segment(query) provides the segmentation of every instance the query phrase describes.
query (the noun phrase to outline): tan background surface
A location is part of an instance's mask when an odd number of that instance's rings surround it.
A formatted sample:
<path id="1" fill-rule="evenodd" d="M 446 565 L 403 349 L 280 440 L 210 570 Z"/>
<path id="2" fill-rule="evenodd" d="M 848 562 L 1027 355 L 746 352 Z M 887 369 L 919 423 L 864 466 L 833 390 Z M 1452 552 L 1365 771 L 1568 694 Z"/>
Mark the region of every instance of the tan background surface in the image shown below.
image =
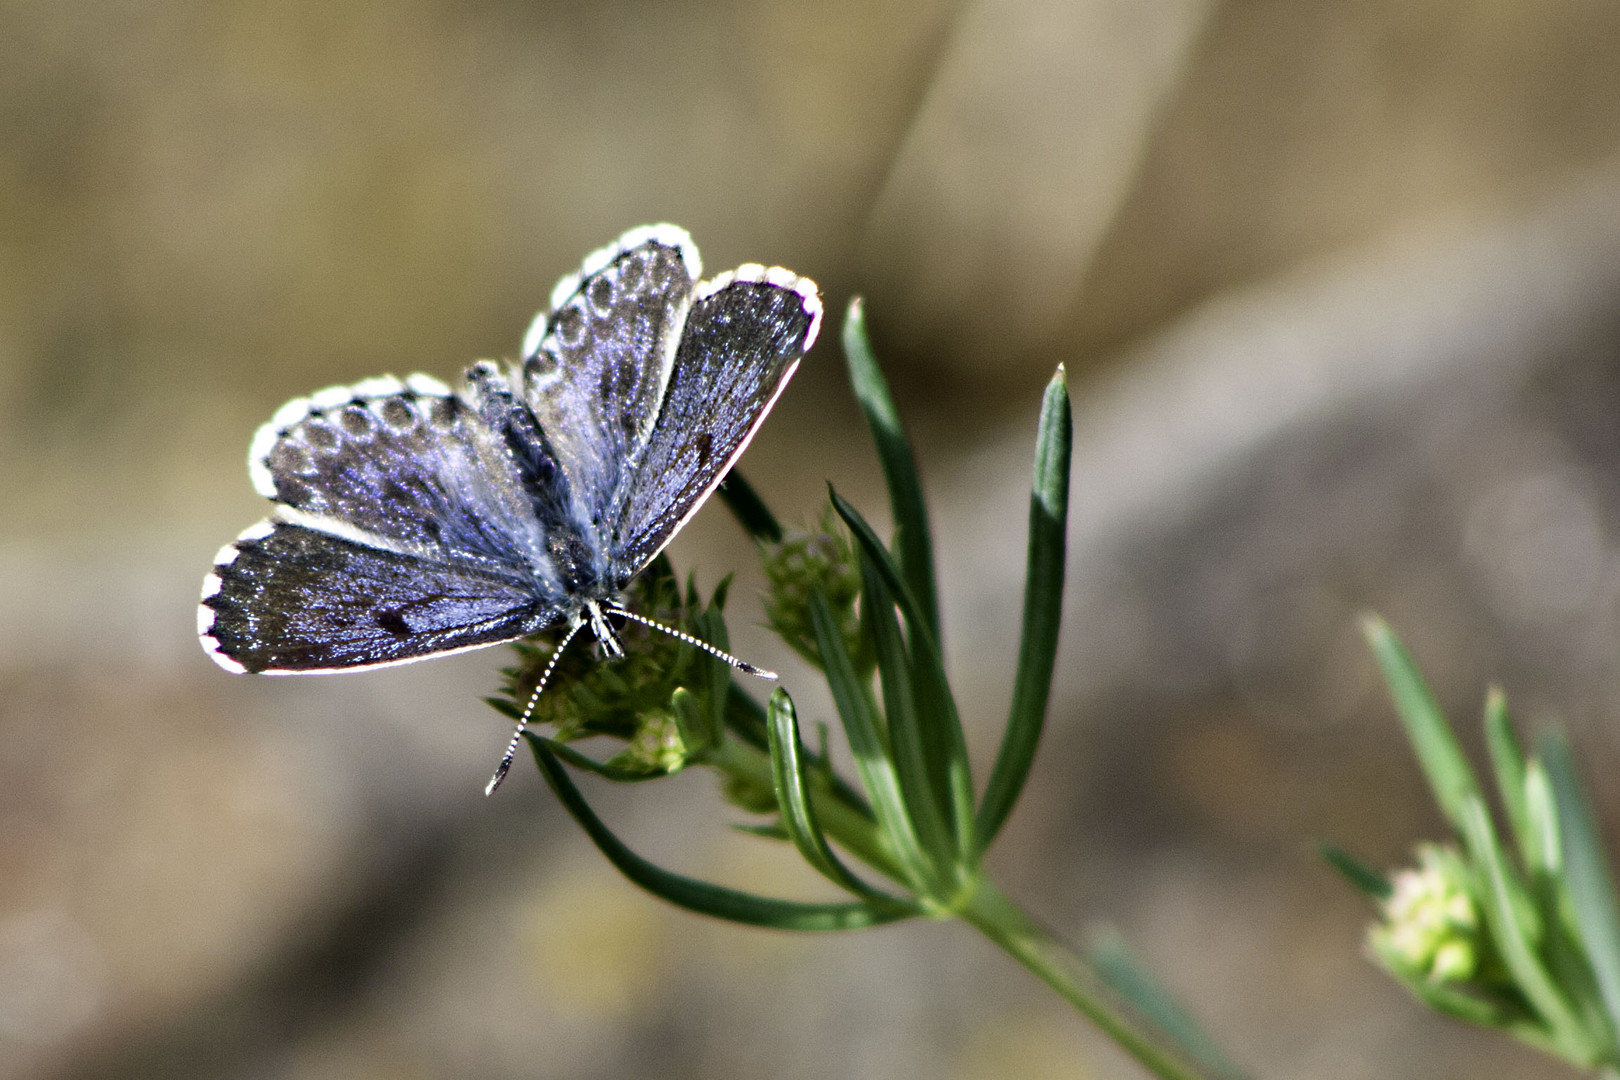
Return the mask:
<path id="1" fill-rule="evenodd" d="M 1237 1060 L 1261 1077 L 1531 1077 L 1562 1071 L 1498 1039 L 1425 1016 L 1359 956 L 1366 908 L 1311 855 L 1309 841 L 1330 837 L 1388 866 L 1438 826 L 1353 629 L 1357 610 L 1389 613 L 1468 725 L 1488 680 L 1502 679 L 1532 725 L 1567 720 L 1612 823 L 1620 822 L 1616 693 L 1620 688 L 1620 9 L 1606 0 L 971 0 L 967 3 L 194 3 L 0 4 L 0 940 L 0 1077 L 1125 1077 L 1139 1074 L 1022 972 L 960 927 L 922 924 L 827 940 L 739 930 L 661 908 L 615 878 L 526 771 L 489 803 L 478 794 L 506 729 L 476 698 L 493 687 L 497 652 L 334 680 L 233 680 L 207 662 L 193 641 L 195 590 L 214 550 L 263 511 L 242 468 L 250 433 L 287 397 L 385 371 L 452 377 L 473 358 L 510 355 L 556 278 L 629 225 L 671 219 L 692 230 L 712 271 L 750 260 L 784 264 L 821 281 L 833 312 L 860 290 L 922 456 L 936 512 L 950 655 L 980 760 L 992 750 L 1010 676 L 1030 439 L 1041 386 L 1059 361 L 1072 372 L 1078 417 L 1068 621 L 1048 744 L 994 863 L 1010 891 L 1068 934 L 1114 923 Z M 882 501 L 829 334 L 747 457 L 748 474 L 788 518 L 810 518 L 829 479 L 876 514 Z M 639 848 L 687 870 L 793 894 L 818 888 L 784 852 L 728 832 L 707 777 L 600 795 L 603 811 Z M 742 655 L 783 668 L 806 716 L 829 715 L 810 678 L 757 628 L 751 551 L 721 510 L 707 510 L 673 549 L 706 582 L 740 569 L 732 633 Z"/>

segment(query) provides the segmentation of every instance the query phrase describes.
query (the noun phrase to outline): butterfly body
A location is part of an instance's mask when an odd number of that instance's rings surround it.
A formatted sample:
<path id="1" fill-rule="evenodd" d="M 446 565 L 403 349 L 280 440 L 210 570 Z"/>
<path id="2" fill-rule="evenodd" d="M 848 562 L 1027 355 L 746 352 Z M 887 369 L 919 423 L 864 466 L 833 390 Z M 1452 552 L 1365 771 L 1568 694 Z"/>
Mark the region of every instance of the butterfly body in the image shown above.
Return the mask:
<path id="1" fill-rule="evenodd" d="M 611 656 L 619 648 L 607 616 L 622 611 L 622 591 L 692 516 L 744 449 L 819 330 L 821 306 L 814 284 L 785 270 L 749 265 L 704 283 L 691 238 L 671 225 L 632 230 L 588 259 L 579 274 L 564 278 L 525 339 L 521 366 L 509 373 L 489 361 L 473 365 L 455 390 L 427 376 L 377 378 L 289 402 L 255 435 L 248 459 L 256 489 L 275 503 L 271 515 L 221 550 L 204 582 L 197 627 L 205 650 L 227 670 L 274 674 L 339 671 L 393 664 L 514 640 L 553 626 L 590 627 Z"/>

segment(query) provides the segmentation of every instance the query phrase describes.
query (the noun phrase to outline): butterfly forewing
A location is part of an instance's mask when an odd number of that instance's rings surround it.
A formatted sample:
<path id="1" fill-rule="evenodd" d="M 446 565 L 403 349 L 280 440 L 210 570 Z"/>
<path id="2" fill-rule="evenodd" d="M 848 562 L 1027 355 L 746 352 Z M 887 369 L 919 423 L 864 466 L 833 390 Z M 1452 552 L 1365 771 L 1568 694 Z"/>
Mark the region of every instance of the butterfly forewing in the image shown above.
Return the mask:
<path id="1" fill-rule="evenodd" d="M 255 440 L 254 470 L 264 495 L 306 517 L 332 523 L 330 528 L 371 534 L 381 546 L 514 565 L 534 564 L 546 571 L 544 532 L 519 481 L 516 466 L 498 433 L 490 428 L 474 404 L 440 386 L 435 394 L 403 386 L 395 393 L 370 393 L 396 383 L 382 378 L 353 388 L 336 388 L 286 406 Z M 413 376 L 416 386 L 434 385 Z"/>
<path id="2" fill-rule="evenodd" d="M 633 230 L 617 243 L 587 258 L 582 274 L 560 282 L 540 338 L 524 358 L 523 394 L 569 481 L 582 530 L 599 528 L 617 509 L 612 502 L 641 455 L 659 409 L 700 265 L 696 250 L 685 231 L 666 225 Z"/>
<path id="3" fill-rule="evenodd" d="M 206 586 L 199 628 L 205 644 L 224 667 L 255 672 L 307 672 L 389 664 L 513 639 L 531 633 L 559 619 L 561 606 L 539 602 L 531 582 L 479 564 L 440 560 L 367 546 L 332 534 L 272 520 L 254 528 L 223 550 Z"/>
<path id="4" fill-rule="evenodd" d="M 814 283 L 777 268 L 750 266 L 708 284 L 689 312 L 657 422 L 635 470 L 627 478 L 611 551 L 614 562 L 634 574 L 661 550 L 719 482 L 749 442 L 818 332 L 822 305 Z"/>

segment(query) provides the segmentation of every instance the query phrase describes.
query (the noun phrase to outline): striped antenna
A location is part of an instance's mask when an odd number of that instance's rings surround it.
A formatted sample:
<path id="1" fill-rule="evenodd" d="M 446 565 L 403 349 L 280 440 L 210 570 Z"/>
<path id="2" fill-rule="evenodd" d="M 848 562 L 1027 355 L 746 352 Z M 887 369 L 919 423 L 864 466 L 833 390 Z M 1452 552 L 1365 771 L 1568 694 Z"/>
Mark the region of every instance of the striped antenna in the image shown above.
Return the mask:
<path id="1" fill-rule="evenodd" d="M 571 628 L 554 651 L 523 711 L 500 763 L 486 787 L 486 796 L 492 795 L 504 780 L 510 768 L 539 696 L 549 680 L 564 650 L 581 629 L 598 621 L 582 619 Z M 670 635 L 709 654 L 746 673 L 773 681 L 780 677 L 776 673 L 750 664 L 692 635 L 622 608 L 609 607 L 598 610 L 593 608 L 593 615 L 617 615 Z M 603 622 L 607 640 L 612 638 L 611 628 Z"/>
<path id="2" fill-rule="evenodd" d="M 750 664 L 692 635 L 621 608 L 607 608 L 607 613 L 620 616 L 665 633 L 704 651 L 743 672 L 762 678 L 775 681 L 780 677 L 776 673 Z"/>
<path id="3" fill-rule="evenodd" d="M 517 723 L 516 729 L 500 762 L 486 788 L 486 797 L 493 795 L 508 773 L 539 696 L 546 685 L 564 650 L 573 638 L 586 624 L 583 620 L 573 625 L 552 654 Z"/>

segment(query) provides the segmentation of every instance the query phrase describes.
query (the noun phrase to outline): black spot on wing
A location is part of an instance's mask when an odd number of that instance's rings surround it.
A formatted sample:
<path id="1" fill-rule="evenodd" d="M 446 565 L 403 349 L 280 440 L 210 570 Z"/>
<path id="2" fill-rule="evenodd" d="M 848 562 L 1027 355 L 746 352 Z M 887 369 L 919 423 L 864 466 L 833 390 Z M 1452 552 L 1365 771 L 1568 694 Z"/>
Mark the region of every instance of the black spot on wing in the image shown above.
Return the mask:
<path id="1" fill-rule="evenodd" d="M 411 629 L 400 609 L 384 609 L 378 611 L 375 616 L 376 624 L 382 629 L 398 638 L 409 638 Z"/>

